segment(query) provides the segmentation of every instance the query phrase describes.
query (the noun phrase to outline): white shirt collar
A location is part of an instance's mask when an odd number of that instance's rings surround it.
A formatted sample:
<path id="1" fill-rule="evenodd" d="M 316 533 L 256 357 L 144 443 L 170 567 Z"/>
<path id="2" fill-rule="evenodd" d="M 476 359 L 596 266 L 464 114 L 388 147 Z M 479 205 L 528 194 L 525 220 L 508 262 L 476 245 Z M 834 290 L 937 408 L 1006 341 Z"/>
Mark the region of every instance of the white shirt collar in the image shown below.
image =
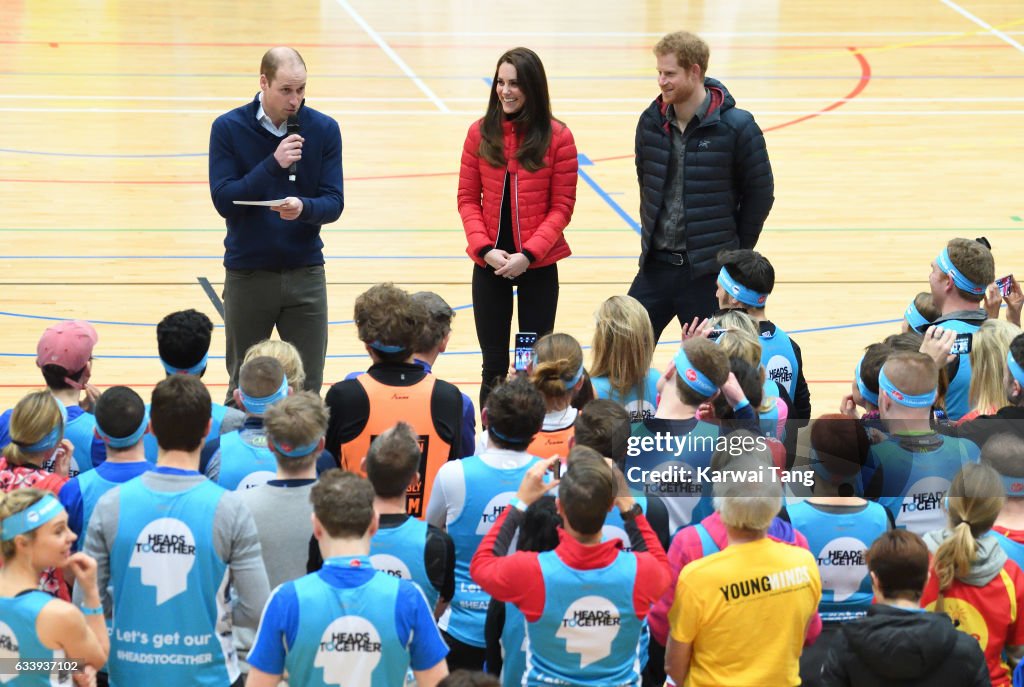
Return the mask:
<path id="1" fill-rule="evenodd" d="M 276 127 L 270 118 L 265 112 L 262 105 L 262 90 L 258 95 L 259 106 L 256 115 L 257 121 L 266 129 L 270 132 L 279 137 L 285 136 L 287 132 L 287 120 L 283 121 L 280 127 Z"/>

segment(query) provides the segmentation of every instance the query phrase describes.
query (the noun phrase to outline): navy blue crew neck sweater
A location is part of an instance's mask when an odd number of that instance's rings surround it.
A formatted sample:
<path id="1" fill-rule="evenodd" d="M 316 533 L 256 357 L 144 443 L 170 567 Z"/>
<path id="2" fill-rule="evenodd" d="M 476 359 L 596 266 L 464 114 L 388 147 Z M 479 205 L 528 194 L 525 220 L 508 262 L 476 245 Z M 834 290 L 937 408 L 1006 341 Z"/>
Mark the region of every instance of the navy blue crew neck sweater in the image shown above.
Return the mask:
<path id="1" fill-rule="evenodd" d="M 221 115 L 212 124 L 209 151 L 209 180 L 212 199 L 219 214 L 225 218 L 227 229 L 224 264 L 227 269 L 288 269 L 324 264 L 323 243 L 319 235 L 321 225 L 336 221 L 340 217 L 344 204 L 340 129 L 335 120 L 306 106 L 301 107 L 298 117 L 304 142 L 295 182 L 288 181 L 288 172 L 277 163 L 273 155 L 281 140 L 263 127 L 256 119 L 259 104 L 258 95 L 252 102 Z M 290 196 L 299 197 L 304 206 L 297 220 L 282 220 L 278 214 L 266 207 L 233 205 L 234 200 L 273 200 Z"/>

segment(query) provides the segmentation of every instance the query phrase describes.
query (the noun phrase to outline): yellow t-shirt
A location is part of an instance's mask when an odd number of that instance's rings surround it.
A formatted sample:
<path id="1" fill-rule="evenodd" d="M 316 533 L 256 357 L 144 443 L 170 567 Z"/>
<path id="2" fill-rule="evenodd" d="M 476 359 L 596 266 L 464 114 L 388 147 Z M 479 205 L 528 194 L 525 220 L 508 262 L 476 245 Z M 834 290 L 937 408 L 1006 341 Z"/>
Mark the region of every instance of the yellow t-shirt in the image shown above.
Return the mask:
<path id="1" fill-rule="evenodd" d="M 807 625 L 817 608 L 821 595 L 821 581 L 814 557 L 806 549 L 765 538 L 750 543 L 730 545 L 720 552 L 690 563 L 681 571 L 669 617 L 671 638 L 693 645 L 686 687 L 722 686 L 741 687 L 788 687 L 800 684 L 799 661 Z"/>

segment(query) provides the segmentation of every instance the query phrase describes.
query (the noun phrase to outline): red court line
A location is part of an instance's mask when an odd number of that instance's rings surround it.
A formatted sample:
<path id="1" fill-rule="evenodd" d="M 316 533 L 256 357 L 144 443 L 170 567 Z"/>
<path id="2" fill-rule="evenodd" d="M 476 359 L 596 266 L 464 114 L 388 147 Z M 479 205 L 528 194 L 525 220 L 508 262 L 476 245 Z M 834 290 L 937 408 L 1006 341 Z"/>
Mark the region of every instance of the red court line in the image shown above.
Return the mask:
<path id="1" fill-rule="evenodd" d="M 842 106 L 862 93 L 870 82 L 872 74 L 871 66 L 858 47 L 847 47 L 859 64 L 861 69 L 860 79 L 853 89 L 843 98 L 814 113 L 763 129 L 765 133 L 783 128 L 812 119 Z M 209 181 L 145 180 L 106 180 L 70 179 L 0 179 L 0 183 L 48 183 L 71 184 L 113 184 L 136 185 L 206 185 Z M 347 177 L 345 181 L 373 181 L 408 178 L 455 176 L 457 171 L 450 172 L 418 173 L 407 174 Z M 627 159 L 633 159 L 633 154 L 599 158 L 592 158 L 592 162 L 600 162 Z"/>
<path id="2" fill-rule="evenodd" d="M 808 115 L 763 129 L 764 133 L 781 129 L 819 116 L 826 112 L 834 110 L 860 95 L 865 89 L 871 80 L 872 72 L 870 64 L 857 47 L 846 47 L 860 64 L 861 74 L 857 84 L 843 99 L 834 102 L 823 109 Z M 592 162 L 600 162 L 616 160 L 632 159 L 636 156 L 632 154 L 599 158 L 592 158 Z"/>

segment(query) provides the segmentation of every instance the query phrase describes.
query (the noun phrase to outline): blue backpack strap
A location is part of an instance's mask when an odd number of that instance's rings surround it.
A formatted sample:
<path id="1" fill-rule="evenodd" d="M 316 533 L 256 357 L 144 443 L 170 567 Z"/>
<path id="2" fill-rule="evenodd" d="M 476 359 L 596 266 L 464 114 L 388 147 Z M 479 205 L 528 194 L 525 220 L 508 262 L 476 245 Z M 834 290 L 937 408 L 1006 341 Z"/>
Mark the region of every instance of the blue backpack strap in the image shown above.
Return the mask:
<path id="1" fill-rule="evenodd" d="M 721 550 L 708 531 L 702 524 L 699 523 L 694 526 L 695 530 L 699 537 L 702 547 L 702 555 L 706 557 L 718 552 Z"/>

